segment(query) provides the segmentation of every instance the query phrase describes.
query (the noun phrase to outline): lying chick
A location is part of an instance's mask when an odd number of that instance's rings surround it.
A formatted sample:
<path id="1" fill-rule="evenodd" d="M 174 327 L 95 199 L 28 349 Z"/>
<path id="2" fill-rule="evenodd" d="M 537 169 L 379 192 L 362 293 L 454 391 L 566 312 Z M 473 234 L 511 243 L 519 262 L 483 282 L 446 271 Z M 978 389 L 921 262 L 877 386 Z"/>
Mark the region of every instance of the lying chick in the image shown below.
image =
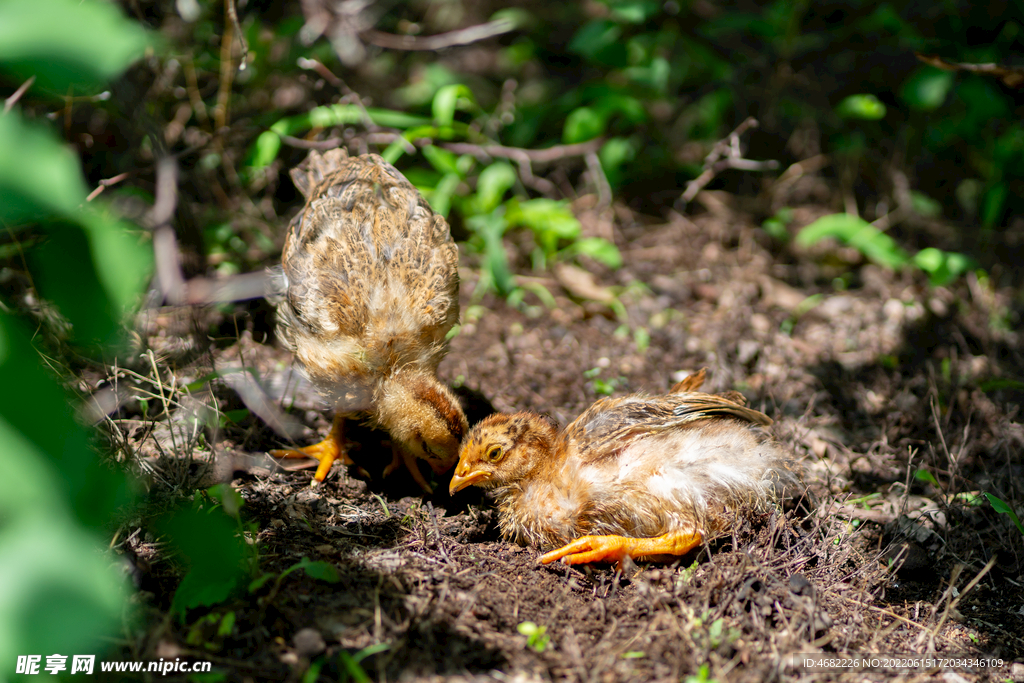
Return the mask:
<path id="1" fill-rule="evenodd" d="M 654 397 L 639 395 L 599 400 L 560 433 L 543 417 L 533 413 L 495 414 L 477 424 L 466 437 L 449 491 L 453 494 L 471 484 L 496 491 L 503 537 L 553 550 L 540 557 L 542 564 L 561 559 L 570 564 L 604 561 L 621 563 L 625 557 L 681 556 L 700 544 L 703 538 L 727 529 L 739 506 L 768 502 L 794 481 L 790 458 L 762 428 L 772 423 L 768 416 L 744 406 L 740 394 L 714 395 L 697 391 L 705 376 L 704 370 L 675 386 L 670 394 Z"/>
<path id="2" fill-rule="evenodd" d="M 385 476 L 404 462 L 423 491 L 431 492 L 414 459 L 424 459 L 437 474 L 448 470 L 457 460 L 458 446 L 469 425 L 458 400 L 436 377 L 436 368 L 448 350 L 446 336 L 458 319 L 458 253 L 444 218 L 434 213 L 413 185 L 392 165 L 374 154 L 349 158 L 344 150 L 333 150 L 322 155 L 314 151 L 290 176 L 308 202 L 290 225 L 282 256 L 284 298 L 278 308 L 278 331 L 324 399 L 337 409 L 331 431 L 326 440 L 305 448 L 271 451 L 276 457 L 312 457 L 321 461 L 312 484 L 323 481 L 336 458 L 352 465 L 343 445 L 346 414 L 365 413 L 371 425 L 387 430 L 393 441 L 393 457 Z"/>

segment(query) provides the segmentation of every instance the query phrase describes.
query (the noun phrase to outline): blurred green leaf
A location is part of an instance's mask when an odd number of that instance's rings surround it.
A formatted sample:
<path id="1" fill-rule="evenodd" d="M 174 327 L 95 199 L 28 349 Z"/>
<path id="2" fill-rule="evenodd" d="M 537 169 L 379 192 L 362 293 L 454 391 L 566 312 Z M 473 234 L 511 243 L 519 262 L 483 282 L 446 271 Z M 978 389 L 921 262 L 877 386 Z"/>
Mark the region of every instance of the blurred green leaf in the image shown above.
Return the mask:
<path id="1" fill-rule="evenodd" d="M 851 118 L 869 120 L 880 120 L 886 116 L 886 107 L 877 97 L 871 94 L 859 94 L 849 96 L 842 100 L 836 107 L 836 113 L 843 118 Z"/>
<path id="2" fill-rule="evenodd" d="M 1007 184 L 1003 182 L 999 182 L 989 189 L 985 194 L 983 199 L 981 216 L 983 225 L 989 228 L 993 227 L 1002 219 L 1008 194 L 1008 189 Z"/>
<path id="3" fill-rule="evenodd" d="M 39 86 L 63 95 L 74 85 L 82 92 L 94 88 L 116 76 L 142 55 L 149 42 L 146 33 L 137 23 L 127 20 L 115 4 L 90 0 L 4 0 L 0 5 L 0 68 L 23 79 L 35 75 Z"/>
<path id="4" fill-rule="evenodd" d="M 474 95 L 466 85 L 456 84 L 441 87 L 435 95 L 432 104 L 433 120 L 440 126 L 451 126 L 454 122 L 454 114 L 457 108 L 467 109 L 467 105 L 474 105 Z"/>
<path id="5" fill-rule="evenodd" d="M 240 513 L 241 509 L 244 505 L 244 500 L 240 493 L 233 487 L 230 484 L 222 483 L 213 486 L 207 489 L 207 494 L 221 505 L 225 513 L 232 517 L 237 517 Z"/>
<path id="6" fill-rule="evenodd" d="M 17 518 L 6 517 L 0 529 L 0 608 L 0 678 L 6 679 L 13 671 L 17 656 L 34 653 L 100 653 L 120 626 L 122 605 L 127 596 L 127 587 L 100 542 L 71 521 L 60 509 L 39 508 L 38 498 Z M 6 457 L 15 458 L 17 453 L 7 449 L 9 432 L 0 426 L 0 445 Z"/>
<path id="7" fill-rule="evenodd" d="M 590 107 L 581 107 L 569 113 L 564 125 L 563 140 L 567 145 L 586 141 L 600 136 L 604 131 L 606 118 Z"/>
<path id="8" fill-rule="evenodd" d="M 855 248 L 866 257 L 876 263 L 895 270 L 908 262 L 908 256 L 895 242 L 892 238 L 859 217 L 846 214 L 833 214 L 821 218 L 802 229 L 796 238 L 796 243 L 801 246 L 809 246 L 829 237 L 838 239 Z"/>
<path id="9" fill-rule="evenodd" d="M 944 286 L 955 280 L 962 274 L 975 266 L 974 261 L 965 255 L 957 253 L 945 252 L 936 248 L 928 247 L 915 254 L 912 260 L 915 265 L 929 275 L 929 281 L 934 286 Z"/>
<path id="10" fill-rule="evenodd" d="M 612 16 L 620 20 L 635 24 L 642 24 L 659 13 L 661 9 L 660 3 L 647 0 L 626 0 L 609 4 L 612 12 Z"/>
<path id="11" fill-rule="evenodd" d="M 294 569 L 301 569 L 312 578 L 329 583 L 337 583 L 342 580 L 336 568 L 329 563 L 320 561 L 312 561 L 305 557 L 292 568 Z"/>
<path id="12" fill-rule="evenodd" d="M 101 465 L 89 443 L 87 431 L 76 419 L 73 399 L 56 382 L 54 377 L 42 367 L 39 354 L 29 341 L 28 333 L 17 320 L 0 312 L 0 387 L 15 387 L 18 391 L 0 391 L 0 418 L 19 431 L 46 462 L 44 466 L 56 479 L 45 479 L 47 487 L 55 487 L 56 493 L 83 523 L 96 527 L 108 523 L 113 510 L 128 503 L 130 499 L 124 474 Z M 24 487 L 38 495 L 39 491 L 16 478 L 14 486 Z M 0 453 L 8 452 L 0 446 Z"/>
<path id="13" fill-rule="evenodd" d="M 939 483 L 933 474 L 929 471 L 925 469 L 917 469 L 914 474 L 914 478 L 919 481 L 931 484 L 932 485 L 938 487 Z"/>
<path id="14" fill-rule="evenodd" d="M 626 52 L 625 45 L 620 41 L 622 30 L 619 25 L 612 21 L 603 19 L 588 22 L 581 27 L 573 37 L 568 46 L 569 50 L 581 55 L 594 62 L 614 67 L 621 67 L 626 65 Z"/>
<path id="15" fill-rule="evenodd" d="M 541 198 L 522 201 L 510 200 L 506 219 L 510 225 L 523 225 L 531 229 L 538 237 L 549 253 L 554 252 L 558 239 L 572 240 L 579 236 L 581 228 L 578 220 L 572 213 L 567 201 Z"/>
<path id="16" fill-rule="evenodd" d="M 210 606 L 224 601 L 245 584 L 244 565 L 245 552 L 244 541 L 236 534 L 236 523 L 219 508 L 204 510 L 183 508 L 159 520 L 156 526 L 160 533 L 167 536 L 170 545 L 178 559 L 188 567 L 188 571 L 176 590 L 172 602 L 171 611 L 183 617 L 189 609 L 201 606 Z"/>
<path id="17" fill-rule="evenodd" d="M 516 173 L 513 167 L 505 162 L 495 162 L 484 169 L 480 174 L 477 181 L 477 188 L 473 210 L 477 213 L 488 213 L 494 210 L 501 202 L 506 192 L 513 187 L 517 179 Z"/>
<path id="18" fill-rule="evenodd" d="M 443 174 L 453 174 L 461 176 L 457 155 L 445 149 L 432 145 L 428 145 L 422 148 L 421 152 L 434 169 Z"/>
<path id="19" fill-rule="evenodd" d="M 920 192 L 912 191 L 910 193 L 912 208 L 916 214 L 926 217 L 936 217 L 941 215 L 942 208 L 939 202 Z"/>
<path id="20" fill-rule="evenodd" d="M 634 159 L 636 154 L 636 147 L 628 138 L 615 137 L 606 141 L 602 146 L 598 154 L 603 169 L 610 183 L 614 186 L 619 184 L 624 177 L 623 166 Z"/>
<path id="21" fill-rule="evenodd" d="M 77 158 L 46 129 L 36 124 L 23 121 L 17 114 L 0 115 L 0 149 L 5 150 L 0 156 L 0 196 L 4 197 L 0 205 L 0 222 L 16 223 L 46 215 L 72 216 L 85 200 L 87 193 Z"/>
<path id="22" fill-rule="evenodd" d="M 483 244 L 484 258 L 481 281 L 486 276 L 488 282 L 484 282 L 484 292 L 489 285 L 493 285 L 501 295 L 506 295 L 514 289 L 514 278 L 509 268 L 507 256 L 502 239 L 505 230 L 508 226 L 501 207 L 490 213 L 472 216 L 466 219 L 467 227 L 478 236 Z"/>
<path id="23" fill-rule="evenodd" d="M 923 66 L 907 79 L 900 94 L 910 108 L 925 111 L 935 110 L 940 107 L 945 101 L 954 83 L 954 73 L 927 66 Z"/>
<path id="24" fill-rule="evenodd" d="M 614 244 L 603 238 L 595 237 L 590 237 L 577 240 L 561 252 L 565 256 L 586 255 L 614 270 L 622 266 L 622 257 L 620 252 Z"/>

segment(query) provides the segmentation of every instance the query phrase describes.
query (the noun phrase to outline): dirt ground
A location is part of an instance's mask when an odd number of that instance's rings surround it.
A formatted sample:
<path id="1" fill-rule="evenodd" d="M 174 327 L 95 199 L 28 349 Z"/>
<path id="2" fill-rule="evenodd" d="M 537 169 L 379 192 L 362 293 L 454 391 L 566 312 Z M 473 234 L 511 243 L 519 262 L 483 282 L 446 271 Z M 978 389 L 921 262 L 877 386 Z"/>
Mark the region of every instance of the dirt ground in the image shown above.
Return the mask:
<path id="1" fill-rule="evenodd" d="M 654 222 L 621 207 L 601 209 L 587 196 L 575 205 L 587 234 L 612 237 L 623 252 L 624 266 L 613 272 L 591 263 L 593 282 L 562 266 L 542 275 L 528 271 L 529 237 L 511 239 L 516 270 L 554 295 L 554 308 L 529 294 L 517 309 L 492 295 L 473 300 L 479 270 L 472 255 L 462 255 L 462 325 L 439 374 L 467 398 L 471 423 L 492 410 L 534 409 L 567 423 L 603 393 L 663 392 L 684 372 L 708 367 L 708 390 L 736 389 L 775 420 L 774 433 L 801 463 L 806 491 L 777 511 L 738 518 L 735 531 L 674 564 L 639 564 L 618 575 L 612 567 L 540 566 L 537 551 L 501 541 L 492 505 L 474 489 L 448 497 L 446 479 L 435 480 L 436 494 L 422 497 L 406 472 L 379 477 L 390 453 L 380 434 L 354 432 L 353 455 L 372 477 L 337 466 L 323 487 L 310 489 L 311 470 L 282 470 L 264 451 L 287 442 L 254 416 L 206 434 L 215 455 L 198 447 L 187 470 L 167 456 L 175 420 L 146 427 L 129 403 L 118 416 L 154 493 L 168 494 L 186 480 L 209 484 L 226 476 L 245 498 L 244 517 L 257 523 L 261 569 L 277 573 L 304 558 L 332 563 L 343 580 L 330 584 L 293 571 L 275 593 L 244 594 L 211 610 L 237 616 L 231 632 L 190 639 L 206 611 L 194 610 L 183 624 L 166 616 L 180 572 L 142 522 L 123 526 L 116 549 L 134 569 L 143 619 L 122 644 L 133 659 L 208 659 L 227 681 L 327 680 L 429 681 L 623 681 L 918 680 L 937 676 L 946 681 L 1024 680 L 1024 597 L 1021 535 L 979 495 L 987 491 L 1014 505 L 1022 500 L 1020 408 L 1024 360 L 1014 322 L 1020 304 L 986 278 L 970 275 L 949 288 L 930 287 L 921 273 L 887 271 L 834 243 L 804 251 L 771 239 L 727 196 L 708 193 L 697 215 Z M 245 368 L 306 427 L 298 443 L 326 433 L 330 419 L 274 339 L 270 306 L 261 301 L 194 313 L 161 308 L 144 315 L 141 338 L 180 386 L 217 369 Z M 927 654 L 1002 660 L 1002 667 L 859 668 L 810 671 L 800 655 Z M 246 407 L 236 391 L 217 380 L 212 395 L 223 414 Z M 544 628 L 549 641 L 530 644 L 517 628 L 526 621 Z M 791 232 L 830 210 L 798 208 Z M 621 300 L 619 313 L 601 299 Z"/>

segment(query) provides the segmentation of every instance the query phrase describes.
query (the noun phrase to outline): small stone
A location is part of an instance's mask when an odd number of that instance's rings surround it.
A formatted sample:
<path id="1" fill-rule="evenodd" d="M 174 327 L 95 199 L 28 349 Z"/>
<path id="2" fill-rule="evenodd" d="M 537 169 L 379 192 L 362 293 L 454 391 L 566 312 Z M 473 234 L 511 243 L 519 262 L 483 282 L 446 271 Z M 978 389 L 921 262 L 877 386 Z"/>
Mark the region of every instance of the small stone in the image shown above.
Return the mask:
<path id="1" fill-rule="evenodd" d="M 309 658 L 318 654 L 326 649 L 326 644 L 321 634 L 316 629 L 307 627 L 300 630 L 294 635 L 293 640 L 296 652 L 300 656 Z"/>

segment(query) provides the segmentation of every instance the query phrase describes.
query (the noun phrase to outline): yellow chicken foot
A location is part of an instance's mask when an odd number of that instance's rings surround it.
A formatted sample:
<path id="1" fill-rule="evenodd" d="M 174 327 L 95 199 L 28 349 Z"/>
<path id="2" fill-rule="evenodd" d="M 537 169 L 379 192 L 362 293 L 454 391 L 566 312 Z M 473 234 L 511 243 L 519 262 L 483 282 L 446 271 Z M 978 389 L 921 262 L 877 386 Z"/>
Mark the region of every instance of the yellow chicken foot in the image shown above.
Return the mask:
<path id="1" fill-rule="evenodd" d="M 399 446 L 393 444 L 392 448 L 393 456 L 392 461 L 383 469 L 383 476 L 387 477 L 400 467 L 403 463 L 409 471 L 415 481 L 426 494 L 432 495 L 433 489 L 425 479 L 422 474 L 418 466 L 416 457 L 400 448 Z"/>
<path id="2" fill-rule="evenodd" d="M 545 564 L 561 559 L 568 565 L 595 562 L 615 562 L 621 567 L 624 557 L 636 558 L 663 555 L 682 556 L 699 545 L 702 537 L 699 531 L 672 532 L 653 538 L 633 538 L 613 535 L 581 537 L 560 548 L 544 554 L 540 559 L 540 563 Z"/>
<path id="3" fill-rule="evenodd" d="M 355 464 L 348 455 L 344 447 L 344 427 L 345 417 L 340 413 L 336 413 L 333 422 L 331 430 L 326 438 L 321 442 L 297 449 L 280 449 L 270 450 L 269 454 L 276 458 L 312 458 L 319 461 L 319 465 L 311 483 L 314 487 L 323 482 L 335 461 L 339 460 L 346 466 Z M 360 474 L 366 474 L 360 467 Z"/>

